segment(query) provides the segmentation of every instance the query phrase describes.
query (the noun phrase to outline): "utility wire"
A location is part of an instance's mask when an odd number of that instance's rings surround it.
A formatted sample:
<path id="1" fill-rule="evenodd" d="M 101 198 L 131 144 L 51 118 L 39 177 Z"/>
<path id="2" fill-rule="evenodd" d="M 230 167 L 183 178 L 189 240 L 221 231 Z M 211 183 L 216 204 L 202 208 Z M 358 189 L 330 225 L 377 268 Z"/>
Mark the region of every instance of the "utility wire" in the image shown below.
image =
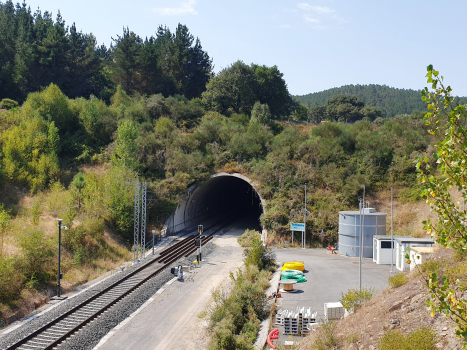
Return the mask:
<path id="1" fill-rule="evenodd" d="M 42 216 L 47 215 L 53 214 L 65 211 L 71 209 L 81 208 L 82 206 L 87 205 L 98 202 L 99 201 L 110 198 L 122 193 L 127 192 L 130 190 L 128 189 L 123 191 L 122 191 L 107 197 L 102 198 L 91 202 L 85 203 L 83 203 L 77 206 L 74 206 L 59 210 L 46 213 L 43 213 L 31 216 L 13 219 L 8 220 L 0 222 L 0 224 L 3 224 L 22 220 L 29 219 Z"/>

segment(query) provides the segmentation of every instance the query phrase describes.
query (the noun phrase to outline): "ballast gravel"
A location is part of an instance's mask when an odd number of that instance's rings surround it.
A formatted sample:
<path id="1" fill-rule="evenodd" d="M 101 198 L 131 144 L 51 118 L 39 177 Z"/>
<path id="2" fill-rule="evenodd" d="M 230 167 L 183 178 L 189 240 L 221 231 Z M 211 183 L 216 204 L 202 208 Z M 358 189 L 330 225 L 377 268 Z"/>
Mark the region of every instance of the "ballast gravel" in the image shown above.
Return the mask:
<path id="1" fill-rule="evenodd" d="M 91 349 L 114 327 L 135 311 L 159 289 L 167 282 L 174 277 L 170 272 L 170 267 L 163 271 L 118 303 L 109 309 L 96 319 L 86 326 L 65 342 L 60 345 L 60 349 L 74 349 L 78 350 Z M 26 323 L 17 329 L 5 335 L 0 338 L 0 349 L 4 349 L 9 346 L 22 339 L 29 334 L 101 291 L 129 274 L 142 265 L 136 264 L 126 270 L 115 275 L 100 283 L 96 286 L 68 300 L 64 301 L 49 311 L 41 315 L 31 319 Z M 191 264 L 197 253 L 195 253 L 186 258 L 181 259 L 170 266 L 186 265 Z M 203 248 L 203 256 L 207 256 L 213 251 L 215 247 L 212 243 L 208 243 Z"/>

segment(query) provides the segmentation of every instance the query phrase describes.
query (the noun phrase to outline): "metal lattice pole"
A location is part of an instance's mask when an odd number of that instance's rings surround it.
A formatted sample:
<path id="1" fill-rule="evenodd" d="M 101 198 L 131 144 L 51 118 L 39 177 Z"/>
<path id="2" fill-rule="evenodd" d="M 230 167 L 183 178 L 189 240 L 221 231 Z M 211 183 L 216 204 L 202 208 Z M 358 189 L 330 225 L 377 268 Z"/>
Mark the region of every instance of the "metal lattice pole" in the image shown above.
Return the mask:
<path id="1" fill-rule="evenodd" d="M 147 183 L 143 181 L 142 185 L 141 198 L 141 258 L 144 258 L 145 248 L 146 248 L 145 244 L 146 232 L 146 214 L 147 192 Z"/>
<path id="2" fill-rule="evenodd" d="M 137 261 L 138 259 L 139 237 L 139 224 L 140 202 L 140 184 L 139 182 L 135 182 L 135 189 L 134 220 L 134 260 Z"/>

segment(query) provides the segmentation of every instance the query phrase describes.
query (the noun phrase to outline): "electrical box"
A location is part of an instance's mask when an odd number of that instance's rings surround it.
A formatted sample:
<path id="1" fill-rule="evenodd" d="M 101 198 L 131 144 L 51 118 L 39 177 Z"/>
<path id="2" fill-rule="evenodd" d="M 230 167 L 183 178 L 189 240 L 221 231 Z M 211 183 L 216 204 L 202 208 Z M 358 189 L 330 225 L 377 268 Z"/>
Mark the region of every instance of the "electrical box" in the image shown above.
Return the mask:
<path id="1" fill-rule="evenodd" d="M 330 302 L 328 303 L 324 303 L 324 318 L 327 320 L 332 320 L 339 319 L 343 317 L 344 317 L 345 311 L 341 303 L 339 302 Z"/>

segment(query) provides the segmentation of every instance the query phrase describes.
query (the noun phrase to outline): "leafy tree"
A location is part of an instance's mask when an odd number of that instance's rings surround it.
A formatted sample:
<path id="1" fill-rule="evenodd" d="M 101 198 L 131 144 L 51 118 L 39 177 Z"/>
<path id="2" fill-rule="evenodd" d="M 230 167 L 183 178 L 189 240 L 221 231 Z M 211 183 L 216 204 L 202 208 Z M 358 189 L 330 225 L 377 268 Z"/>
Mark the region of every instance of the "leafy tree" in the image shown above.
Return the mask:
<path id="1" fill-rule="evenodd" d="M 118 127 L 117 131 L 117 135 L 115 143 L 115 150 L 112 156 L 112 164 L 119 166 L 123 166 L 133 170 L 137 170 L 139 166 L 137 156 L 136 158 L 137 146 L 136 140 L 138 135 L 138 130 L 134 123 L 130 121 L 123 121 Z"/>
<path id="2" fill-rule="evenodd" d="M 342 118 L 346 122 L 353 122 L 362 118 L 360 111 L 364 106 L 364 102 L 360 99 L 354 96 L 337 95 L 326 101 L 326 111 L 329 118 L 336 121 Z"/>
<path id="3" fill-rule="evenodd" d="M 255 92 L 257 89 L 257 81 L 256 76 L 252 68 L 241 61 L 237 61 L 229 67 L 222 70 L 215 77 L 211 78 L 206 87 L 206 91 L 202 94 L 203 98 L 209 109 L 225 115 L 231 112 L 240 113 L 245 113 L 250 114 L 252 108 L 256 100 Z"/>
<path id="4" fill-rule="evenodd" d="M 4 171 L 8 180 L 14 183 L 21 183 L 29 185 L 32 192 L 44 188 L 52 181 L 56 180 L 59 174 L 59 165 L 57 153 L 57 145 L 59 138 L 53 123 L 47 124 L 42 117 L 38 116 L 23 121 L 17 126 L 13 127 L 2 134 L 1 138 L 3 145 L 3 161 Z"/>
<path id="5" fill-rule="evenodd" d="M 429 128 L 429 133 L 439 137 L 435 145 L 436 150 L 432 157 L 436 160 L 438 176 L 435 172 L 428 157 L 417 157 L 417 166 L 419 181 L 424 185 L 425 189 L 422 196 L 438 216 L 436 224 L 429 220 L 424 222 L 425 228 L 435 238 L 438 243 L 462 252 L 467 248 L 467 231 L 464 224 L 466 214 L 458 204 L 454 202 L 450 189 L 455 188 L 461 192 L 464 199 L 466 199 L 467 179 L 465 171 L 467 134 L 466 124 L 467 114 L 466 106 L 457 104 L 454 98 L 451 94 L 452 90 L 450 86 L 445 87 L 443 83 L 444 78 L 430 64 L 427 68 L 427 82 L 431 84 L 433 91 L 431 92 L 426 88 L 421 92 L 422 98 L 428 105 L 428 112 L 424 118 Z M 456 334 L 463 339 L 464 348 L 467 348 L 467 301 L 464 296 L 464 288 L 459 280 L 454 281 L 445 276 L 438 276 L 434 272 L 425 277 L 430 296 L 429 304 L 433 315 L 437 312 L 443 313 L 455 321 L 456 325 Z"/>
<path id="6" fill-rule="evenodd" d="M 258 99 L 262 104 L 266 104 L 269 106 L 271 114 L 276 118 L 287 116 L 293 103 L 292 99 L 288 91 L 286 83 L 283 77 L 283 73 L 280 72 L 277 66 L 269 67 L 264 65 L 260 66 L 261 65 L 252 64 L 252 68 L 254 71 L 257 78 L 257 88 L 256 95 Z"/>
<path id="7" fill-rule="evenodd" d="M 266 104 L 261 104 L 258 100 L 254 105 L 251 112 L 251 120 L 259 122 L 261 124 L 265 125 L 269 125 L 271 121 L 271 113 L 268 105 Z"/>
<path id="8" fill-rule="evenodd" d="M 143 42 L 141 38 L 127 27 L 128 28 L 123 28 L 123 35 L 121 36 L 117 35 L 117 39 L 112 38 L 113 42 L 111 47 L 115 73 L 114 78 L 115 83 L 122 86 L 124 90 L 132 93 L 138 90 L 140 83 L 139 61 Z"/>
<path id="9" fill-rule="evenodd" d="M 348 85 L 302 96 L 294 96 L 294 99 L 308 107 L 319 106 L 324 106 L 327 100 L 337 95 L 350 95 L 355 96 L 362 100 L 366 106 L 374 107 L 382 111 L 383 118 L 391 118 L 397 115 L 404 114 L 409 114 L 415 111 L 426 111 L 426 104 L 420 100 L 420 96 L 419 91 L 408 89 L 398 89 L 383 85 L 370 84 L 368 85 Z"/>
<path id="10" fill-rule="evenodd" d="M 82 197 L 82 192 L 86 185 L 86 181 L 83 173 L 79 172 L 74 176 L 72 184 L 73 186 L 73 191 L 77 191 L 76 196 L 75 196 L 78 202 L 78 207 L 82 206 L 81 205 Z"/>

